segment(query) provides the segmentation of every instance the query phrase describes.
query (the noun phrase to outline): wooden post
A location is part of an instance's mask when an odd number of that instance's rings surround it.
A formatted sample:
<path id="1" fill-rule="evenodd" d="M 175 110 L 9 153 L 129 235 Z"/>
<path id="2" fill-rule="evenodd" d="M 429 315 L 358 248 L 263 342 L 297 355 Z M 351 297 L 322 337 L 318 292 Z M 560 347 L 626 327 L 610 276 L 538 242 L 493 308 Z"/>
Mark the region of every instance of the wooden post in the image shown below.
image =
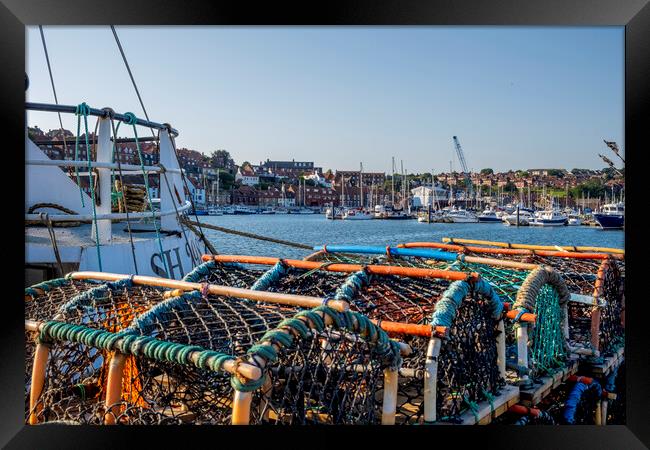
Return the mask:
<path id="1" fill-rule="evenodd" d="M 595 425 L 603 425 L 602 416 L 602 412 L 601 408 L 602 406 L 602 400 L 598 400 L 596 407 L 595 414 Z"/>
<path id="2" fill-rule="evenodd" d="M 441 348 L 441 339 L 434 337 L 429 341 L 425 362 L 424 385 L 424 422 L 432 422 L 436 421 L 437 383 L 438 356 Z"/>
<path id="3" fill-rule="evenodd" d="M 607 395 L 602 399 L 601 404 L 601 419 L 602 425 L 607 425 L 608 402 L 608 400 Z"/>
<path id="4" fill-rule="evenodd" d="M 38 423 L 38 414 L 43 406 L 37 407 L 43 388 L 45 379 L 47 363 L 50 351 L 49 346 L 43 343 L 39 343 L 36 347 L 34 355 L 30 393 L 30 409 L 29 424 L 33 425 Z"/>
<path id="5" fill-rule="evenodd" d="M 503 319 L 499 321 L 497 329 L 499 334 L 498 333 L 496 342 L 497 348 L 497 362 L 499 369 L 500 377 L 505 379 L 506 375 L 506 347 L 505 342 L 506 340 L 504 323 Z"/>
<path id="6" fill-rule="evenodd" d="M 384 390 L 382 410 L 382 425 L 394 425 L 395 423 L 396 408 L 397 402 L 398 380 L 398 370 L 384 369 Z"/>
<path id="7" fill-rule="evenodd" d="M 99 122 L 96 152 L 96 158 L 97 162 L 112 163 L 111 123 L 109 118 L 99 118 Z M 112 212 L 111 203 L 111 193 L 112 189 L 111 176 L 111 169 L 105 168 L 97 168 L 98 180 L 98 192 L 94 194 L 99 196 L 100 204 L 96 208 L 97 214 L 109 214 Z M 92 237 L 101 244 L 109 244 L 112 239 L 112 227 L 110 219 L 97 220 L 97 227 L 99 234 L 99 238 L 95 234 L 95 227 L 92 227 Z M 93 183 L 95 174 L 91 172 L 89 175 L 90 182 Z M 86 150 L 90 153 L 90 148 Z"/>
<path id="8" fill-rule="evenodd" d="M 600 326 L 601 312 L 599 306 L 595 305 L 592 310 L 591 315 L 591 337 L 590 335 L 591 344 L 594 349 L 599 351 L 600 335 L 599 337 L 600 330 Z"/>
<path id="9" fill-rule="evenodd" d="M 127 356 L 116 351 L 113 355 L 110 361 L 107 382 L 107 390 L 105 402 L 106 410 L 104 421 L 105 425 L 114 425 L 116 422 L 116 418 L 119 414 L 119 406 L 114 405 L 122 400 L 122 389 L 123 371 Z"/>
<path id="10" fill-rule="evenodd" d="M 517 360 L 518 366 L 524 367 L 528 368 L 528 336 L 527 329 L 528 325 L 525 323 L 519 323 L 516 331 L 517 349 L 518 350 L 517 355 L 518 355 Z M 520 377 L 520 380 L 524 383 L 528 382 L 528 376 L 529 375 L 525 374 Z"/>
<path id="11" fill-rule="evenodd" d="M 252 392 L 244 392 L 236 390 L 235 389 L 233 401 L 232 418 L 232 425 L 249 425 L 250 421 L 250 411 L 252 399 Z"/>

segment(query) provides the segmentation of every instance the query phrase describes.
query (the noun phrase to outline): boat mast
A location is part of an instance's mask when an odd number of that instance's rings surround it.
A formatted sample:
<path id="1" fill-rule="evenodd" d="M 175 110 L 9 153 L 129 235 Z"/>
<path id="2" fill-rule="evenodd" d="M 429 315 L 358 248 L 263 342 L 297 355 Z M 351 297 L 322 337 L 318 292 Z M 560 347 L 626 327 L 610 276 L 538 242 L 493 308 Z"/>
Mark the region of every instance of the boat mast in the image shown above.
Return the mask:
<path id="1" fill-rule="evenodd" d="M 404 160 L 400 159 L 400 165 L 402 173 L 402 201 L 400 202 L 402 205 L 402 210 L 403 212 L 405 205 L 406 207 L 406 201 L 404 197 L 405 197 L 406 193 L 405 189 L 406 189 L 404 182 Z"/>
<path id="2" fill-rule="evenodd" d="M 395 173 L 395 159 L 396 158 L 392 157 L 392 166 L 391 185 L 392 196 L 391 199 L 391 205 L 394 209 L 395 203 L 395 193 L 394 189 L 395 189 L 394 183 Z"/>
<path id="3" fill-rule="evenodd" d="M 364 207 L 363 188 L 363 166 L 361 161 L 360 163 L 360 176 L 359 180 L 360 190 L 360 205 L 363 210 Z"/>
<path id="4" fill-rule="evenodd" d="M 219 197 L 219 193 L 220 175 L 220 171 L 221 170 L 217 169 L 217 179 L 216 183 L 217 187 L 217 194 L 216 201 L 218 207 L 220 202 Z"/>

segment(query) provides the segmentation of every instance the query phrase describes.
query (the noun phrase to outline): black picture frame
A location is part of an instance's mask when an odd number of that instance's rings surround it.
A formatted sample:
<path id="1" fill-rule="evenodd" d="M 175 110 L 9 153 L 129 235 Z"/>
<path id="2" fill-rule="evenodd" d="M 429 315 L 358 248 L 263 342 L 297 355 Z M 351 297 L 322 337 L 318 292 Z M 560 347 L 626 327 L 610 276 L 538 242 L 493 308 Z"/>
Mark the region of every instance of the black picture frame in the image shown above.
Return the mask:
<path id="1" fill-rule="evenodd" d="M 75 448 L 157 446 L 239 445 L 319 446 L 414 445 L 475 445 L 504 448 L 545 448 L 632 449 L 650 446 L 650 354 L 647 336 L 648 301 L 641 275 L 647 261 L 642 210 L 644 139 L 650 128 L 649 100 L 650 60 L 650 7 L 647 0 L 585 0 L 519 1 L 452 0 L 429 2 L 408 0 L 303 2 L 300 6 L 270 2 L 254 6 L 244 2 L 175 1 L 73 0 L 62 2 L 42 0 L 2 0 L 0 7 L 0 85 L 2 110 L 5 207 L 14 218 L 3 220 L 3 247 L 14 247 L 5 256 L 0 336 L 1 398 L 0 443 L 8 448 Z M 25 132 L 25 25 L 49 25 L 234 25 L 418 25 L 625 26 L 625 152 L 629 164 L 626 174 L 628 208 L 625 234 L 627 255 L 626 310 L 627 426 L 455 427 L 360 427 L 313 429 L 296 428 L 288 429 L 212 427 L 105 427 L 25 426 L 23 389 L 24 337 L 22 280 L 25 272 L 16 261 L 24 259 L 24 245 L 17 237 L 23 234 L 22 188 L 24 184 L 23 155 Z M 165 53 L 165 49 L 153 46 L 152 55 Z"/>

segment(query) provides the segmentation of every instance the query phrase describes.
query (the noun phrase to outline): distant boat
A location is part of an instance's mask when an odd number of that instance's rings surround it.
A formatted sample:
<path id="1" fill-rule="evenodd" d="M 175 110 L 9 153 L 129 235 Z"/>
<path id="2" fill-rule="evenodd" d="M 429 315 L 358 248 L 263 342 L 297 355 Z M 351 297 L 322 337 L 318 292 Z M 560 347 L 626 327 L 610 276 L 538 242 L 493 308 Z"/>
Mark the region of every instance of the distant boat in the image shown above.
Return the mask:
<path id="1" fill-rule="evenodd" d="M 344 213 L 342 209 L 340 208 L 330 207 L 325 210 L 325 215 L 326 219 L 336 220 L 337 219 L 343 219 Z"/>
<path id="2" fill-rule="evenodd" d="M 255 211 L 248 207 L 244 205 L 236 205 L 234 208 L 234 214 L 237 215 L 247 215 L 256 214 L 256 211 Z"/>
<path id="3" fill-rule="evenodd" d="M 213 207 L 209 207 L 207 211 L 209 216 L 220 216 L 224 214 L 221 208 L 216 207 L 212 206 Z"/>
<path id="4" fill-rule="evenodd" d="M 398 220 L 411 219 L 411 216 L 407 214 L 402 210 L 396 210 L 390 206 L 376 205 L 375 207 L 374 218 L 378 219 L 391 220 Z"/>
<path id="5" fill-rule="evenodd" d="M 496 211 L 492 210 L 487 210 L 487 209 L 481 213 L 477 218 L 479 223 L 501 223 L 502 221 L 501 217 L 497 215 Z"/>
<path id="6" fill-rule="evenodd" d="M 616 203 L 605 204 L 601 212 L 592 214 L 595 220 L 600 225 L 602 229 L 624 229 L 624 203 L 620 202 Z"/>
<path id="7" fill-rule="evenodd" d="M 314 210 L 307 208 L 303 207 L 295 212 L 295 213 L 300 214 L 314 214 L 315 212 Z"/>
<path id="8" fill-rule="evenodd" d="M 373 214 L 367 211 L 361 210 L 349 209 L 343 216 L 343 220 L 370 220 L 375 218 Z"/>
<path id="9" fill-rule="evenodd" d="M 533 213 L 527 210 L 521 210 L 520 208 L 519 215 L 518 219 L 516 213 L 504 215 L 501 217 L 502 221 L 508 225 L 517 225 L 517 219 L 519 222 L 519 226 L 528 226 L 530 222 L 534 217 Z"/>
<path id="10" fill-rule="evenodd" d="M 266 209 L 262 209 L 259 213 L 265 215 L 271 215 L 275 214 L 275 211 L 271 208 L 264 208 Z"/>
<path id="11" fill-rule="evenodd" d="M 466 210 L 462 209 L 455 209 L 457 210 L 452 210 L 447 214 L 447 218 L 451 220 L 454 223 L 477 223 L 478 219 L 476 215 Z"/>
<path id="12" fill-rule="evenodd" d="M 568 217 L 568 221 L 567 225 L 572 226 L 577 226 L 582 225 L 582 221 L 579 215 L 577 214 L 569 214 Z"/>
<path id="13" fill-rule="evenodd" d="M 275 214 L 289 214 L 289 213 L 288 209 L 284 208 L 276 208 L 275 210 Z"/>
<path id="14" fill-rule="evenodd" d="M 190 214 L 193 215 L 200 216 L 204 216 L 208 215 L 208 210 L 203 208 L 196 208 L 192 210 Z"/>
<path id="15" fill-rule="evenodd" d="M 534 226 L 541 226 L 545 227 L 554 226 L 563 226 L 567 225 L 568 221 L 568 217 L 557 210 L 546 210 L 544 211 L 540 211 L 533 220 L 529 222 L 529 225 Z"/>

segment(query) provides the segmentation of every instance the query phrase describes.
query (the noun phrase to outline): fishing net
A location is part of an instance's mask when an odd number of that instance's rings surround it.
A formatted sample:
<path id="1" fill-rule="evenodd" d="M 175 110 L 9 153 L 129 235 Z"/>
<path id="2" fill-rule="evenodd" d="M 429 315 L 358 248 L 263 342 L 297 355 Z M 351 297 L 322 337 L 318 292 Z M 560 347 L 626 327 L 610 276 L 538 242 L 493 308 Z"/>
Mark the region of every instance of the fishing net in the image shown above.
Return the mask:
<path id="1" fill-rule="evenodd" d="M 231 422 L 234 378 L 222 369 L 223 361 L 250 358 L 252 353 L 268 362 L 265 395 L 254 385 L 251 423 L 376 423 L 381 404 L 377 397 L 382 370 L 390 363 L 395 365 L 395 347 L 384 333 L 358 314 L 352 319 L 323 305 L 316 318 L 313 311 L 302 312 L 308 319 L 296 319 L 294 308 L 217 296 L 205 296 L 197 291 L 173 296 L 163 300 L 161 291 L 155 305 L 146 305 L 134 295 L 130 304 L 127 279 L 123 284 L 86 297 L 86 301 L 67 309 L 71 314 L 41 333 L 41 340 L 55 340 L 47 363 L 43 393 L 33 411 L 36 422 L 63 421 L 98 424 L 110 418 L 111 422 L 129 424 L 163 424 L 172 423 L 223 424 Z M 125 355 L 120 401 L 107 406 L 106 401 L 111 351 L 117 349 Z M 133 309 L 143 308 L 123 321 L 113 321 L 110 312 L 123 309 L 111 307 L 120 301 L 105 298 L 123 296 Z M 259 346 L 265 340 L 278 344 L 283 351 L 269 351 L 268 346 Z M 324 326 L 324 315 L 335 321 L 334 325 Z M 193 352 L 201 355 L 190 360 L 188 355 Z"/>
<path id="2" fill-rule="evenodd" d="M 528 374 L 534 379 L 546 375 L 551 375 L 557 368 L 565 367 L 568 359 L 568 349 L 564 326 L 567 319 L 565 309 L 570 295 L 567 288 L 559 274 L 549 267 L 543 266 L 532 272 L 522 285 L 512 308 L 520 313 L 534 313 L 536 317 L 535 324 L 522 323 L 515 320 L 515 327 L 527 327 Z"/>
<path id="3" fill-rule="evenodd" d="M 228 286 L 249 289 L 264 271 L 234 263 L 221 263 L 214 261 L 208 261 L 198 266 L 186 275 L 183 279 L 183 281 L 198 283 L 198 282 Z"/>

